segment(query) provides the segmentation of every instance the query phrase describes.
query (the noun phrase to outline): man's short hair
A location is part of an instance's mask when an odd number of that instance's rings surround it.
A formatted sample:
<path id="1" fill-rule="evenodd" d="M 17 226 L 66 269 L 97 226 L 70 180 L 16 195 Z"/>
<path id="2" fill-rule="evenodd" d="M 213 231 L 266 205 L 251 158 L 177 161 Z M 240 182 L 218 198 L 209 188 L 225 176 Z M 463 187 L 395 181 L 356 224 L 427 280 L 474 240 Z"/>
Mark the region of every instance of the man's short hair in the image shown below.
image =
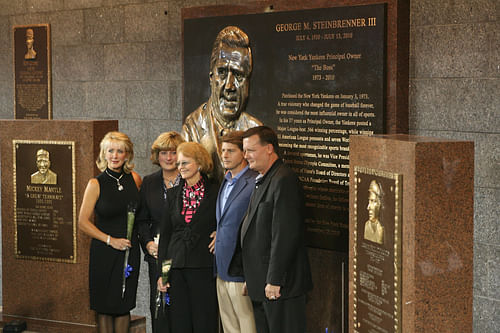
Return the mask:
<path id="1" fill-rule="evenodd" d="M 233 144 L 237 146 L 242 152 L 243 150 L 243 135 L 244 131 L 233 131 L 221 137 L 221 142 L 224 143 L 224 142 Z"/>
<path id="2" fill-rule="evenodd" d="M 248 73 L 252 72 L 252 57 L 249 38 L 248 35 L 239 28 L 235 26 L 227 26 L 219 32 L 213 44 L 212 51 L 210 59 L 210 70 L 217 61 L 219 57 L 219 51 L 222 45 L 226 45 L 232 48 L 248 48 L 248 54 L 249 64 Z"/>
<path id="3" fill-rule="evenodd" d="M 243 139 L 254 135 L 258 135 L 261 145 L 272 144 L 275 154 L 279 155 L 279 150 L 278 139 L 276 134 L 270 127 L 264 126 L 257 126 L 246 130 L 243 134 Z"/>

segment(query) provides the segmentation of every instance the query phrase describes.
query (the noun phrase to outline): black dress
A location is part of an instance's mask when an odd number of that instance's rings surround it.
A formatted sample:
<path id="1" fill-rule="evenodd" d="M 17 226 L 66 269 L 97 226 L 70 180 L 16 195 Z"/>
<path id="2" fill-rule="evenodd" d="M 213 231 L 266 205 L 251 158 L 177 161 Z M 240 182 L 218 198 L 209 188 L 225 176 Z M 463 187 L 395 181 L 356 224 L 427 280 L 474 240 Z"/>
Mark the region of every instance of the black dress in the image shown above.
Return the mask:
<path id="1" fill-rule="evenodd" d="M 132 272 L 126 280 L 126 291 L 122 299 L 122 286 L 125 251 L 116 250 L 105 243 L 96 239 L 92 239 L 90 250 L 89 280 L 90 300 L 90 308 L 98 313 L 122 315 L 128 312 L 135 307 L 140 264 L 140 252 L 136 225 L 132 238 L 132 247 L 130 248 L 128 264 L 132 267 Z M 123 186 L 123 190 L 119 192 L 116 180 L 103 172 L 97 178 L 100 188 L 100 194 L 95 206 L 96 224 L 97 228 L 115 238 L 126 238 L 127 226 L 127 210 L 129 204 L 137 205 L 139 198 L 139 193 L 132 174 L 124 174 L 120 181 Z M 118 178 L 120 174 L 107 169 L 110 174 Z"/>

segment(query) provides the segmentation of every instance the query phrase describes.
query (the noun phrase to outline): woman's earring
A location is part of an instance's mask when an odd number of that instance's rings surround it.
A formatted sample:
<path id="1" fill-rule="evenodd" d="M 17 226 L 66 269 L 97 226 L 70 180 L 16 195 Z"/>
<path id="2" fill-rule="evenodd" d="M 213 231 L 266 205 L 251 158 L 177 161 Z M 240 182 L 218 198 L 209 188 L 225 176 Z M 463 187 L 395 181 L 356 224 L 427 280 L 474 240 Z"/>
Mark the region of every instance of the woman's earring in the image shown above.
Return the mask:
<path id="1" fill-rule="evenodd" d="M 201 171 L 201 167 L 198 167 L 198 171 Z"/>

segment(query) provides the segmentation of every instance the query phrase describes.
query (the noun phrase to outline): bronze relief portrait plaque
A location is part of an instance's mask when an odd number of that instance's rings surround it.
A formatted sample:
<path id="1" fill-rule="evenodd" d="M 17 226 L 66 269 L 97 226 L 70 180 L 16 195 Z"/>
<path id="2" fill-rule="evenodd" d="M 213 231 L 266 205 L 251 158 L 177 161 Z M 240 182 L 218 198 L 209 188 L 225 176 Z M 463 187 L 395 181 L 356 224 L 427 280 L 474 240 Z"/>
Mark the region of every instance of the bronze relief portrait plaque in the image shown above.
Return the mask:
<path id="1" fill-rule="evenodd" d="M 355 176 L 353 183 L 355 196 L 354 209 L 355 222 L 354 233 L 354 279 L 353 322 L 354 332 L 388 332 L 401 333 L 401 282 L 402 194 L 402 175 L 387 172 L 363 167 L 355 166 L 354 171 Z"/>
<path id="2" fill-rule="evenodd" d="M 38 25 L 20 26 L 14 26 L 13 31 L 13 39 L 14 45 L 13 49 L 14 65 L 14 113 L 15 119 L 52 119 L 51 82 L 51 67 L 50 28 L 49 24 L 36 24 Z"/>
<path id="3" fill-rule="evenodd" d="M 251 127 L 260 122 L 274 129 L 278 135 L 281 157 L 297 173 L 304 187 L 306 214 L 307 241 L 310 246 L 347 252 L 349 236 L 349 136 L 353 134 L 380 134 L 384 132 L 386 52 L 386 4 L 377 4 L 259 13 L 255 14 L 185 19 L 183 27 L 184 44 L 183 55 L 184 66 L 183 101 L 184 131 L 188 140 L 212 140 L 210 152 L 216 154 L 218 136 L 231 126 L 245 130 L 245 124 Z M 233 97 L 223 89 L 213 89 L 218 87 L 216 77 L 229 71 L 216 65 L 222 60 L 240 70 L 234 76 L 232 87 L 242 83 L 242 93 Z M 248 45 L 217 47 L 216 37 L 226 30 L 243 32 L 237 40 L 248 39 Z M 237 117 L 224 117 L 225 109 L 220 105 L 239 105 Z M 193 118 L 201 129 L 192 127 Z"/>
<path id="4" fill-rule="evenodd" d="M 13 140 L 13 168 L 15 247 L 16 258 L 24 259 L 76 263 L 76 207 L 75 184 L 75 143 L 71 141 L 47 141 L 25 140 Z"/>

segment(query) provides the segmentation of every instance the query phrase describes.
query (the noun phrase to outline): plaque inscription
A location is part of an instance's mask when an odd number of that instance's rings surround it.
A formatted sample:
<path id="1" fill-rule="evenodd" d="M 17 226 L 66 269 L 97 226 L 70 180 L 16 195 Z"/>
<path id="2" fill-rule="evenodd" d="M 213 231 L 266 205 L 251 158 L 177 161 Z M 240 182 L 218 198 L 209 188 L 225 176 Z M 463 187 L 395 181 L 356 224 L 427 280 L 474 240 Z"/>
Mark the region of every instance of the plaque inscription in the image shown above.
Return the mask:
<path id="1" fill-rule="evenodd" d="M 22 26 L 13 26 L 14 55 L 15 93 L 14 107 L 15 119 L 52 119 L 51 90 L 50 26 L 47 23 L 38 25 Z"/>
<path id="2" fill-rule="evenodd" d="M 354 170 L 355 179 L 353 181 L 355 197 L 354 210 L 355 221 L 354 234 L 354 279 L 353 322 L 354 332 L 361 333 L 401 333 L 401 209 L 402 187 L 402 175 L 356 166 Z"/>
<path id="3" fill-rule="evenodd" d="M 188 19 L 184 20 L 184 97 L 184 111 L 185 115 L 200 106 L 208 97 L 200 95 L 206 91 L 207 77 L 200 77 L 200 73 L 208 73 L 210 43 L 221 29 L 229 25 L 237 26 L 249 35 L 253 59 L 253 69 L 246 111 L 277 131 L 282 159 L 297 173 L 303 184 L 307 211 L 306 222 L 308 245 L 331 249 L 343 252 L 347 251 L 349 236 L 348 220 L 349 182 L 349 136 L 353 134 L 380 134 L 384 132 L 385 91 L 386 17 L 386 4 L 381 4 L 365 5 L 218 17 Z"/>
<path id="4" fill-rule="evenodd" d="M 16 258 L 37 260 L 76 263 L 76 214 L 74 141 L 49 141 L 13 140 L 13 170 L 15 242 L 15 252 Z"/>

